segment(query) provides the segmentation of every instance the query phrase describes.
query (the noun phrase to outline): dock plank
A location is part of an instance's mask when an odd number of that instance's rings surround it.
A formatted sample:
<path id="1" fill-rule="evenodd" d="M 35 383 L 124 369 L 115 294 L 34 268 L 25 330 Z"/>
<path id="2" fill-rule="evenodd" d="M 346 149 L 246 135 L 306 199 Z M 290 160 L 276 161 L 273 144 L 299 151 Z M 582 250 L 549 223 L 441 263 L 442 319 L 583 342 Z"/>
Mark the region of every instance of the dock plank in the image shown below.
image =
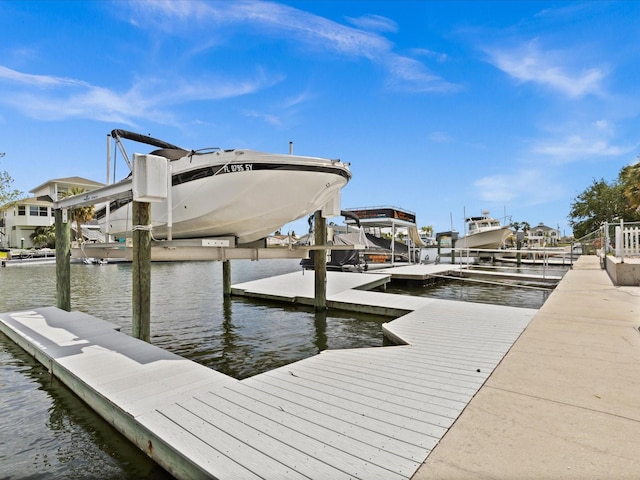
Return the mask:
<path id="1" fill-rule="evenodd" d="M 385 368 L 374 369 L 357 357 L 333 356 L 321 356 L 318 362 L 314 362 L 313 367 L 322 371 L 368 379 L 371 381 L 383 382 L 388 385 L 411 385 L 418 386 L 422 389 L 428 389 L 434 391 L 442 391 L 456 396 L 459 395 L 465 398 L 470 394 L 473 395 L 477 389 L 477 385 L 457 385 L 436 377 L 424 376 L 417 376 L 413 374 L 405 372 L 396 368 L 392 369 L 383 369 Z"/>
<path id="2" fill-rule="evenodd" d="M 392 374 L 399 372 L 412 378 L 417 378 L 438 379 L 456 385 L 464 386 L 477 389 L 485 380 L 480 376 L 476 375 L 476 372 L 462 372 L 458 369 L 436 366 L 418 362 L 411 352 L 393 352 L 393 355 L 377 355 L 376 352 L 368 352 L 365 359 L 350 350 L 340 351 L 339 362 L 350 357 L 356 357 L 358 362 L 372 369 L 386 371 Z M 325 351 L 322 355 L 333 356 L 331 351 Z M 381 349 L 386 353 L 389 349 Z"/>
<path id="3" fill-rule="evenodd" d="M 233 391 L 249 396 L 266 395 L 260 397 L 265 404 L 311 423 L 323 426 L 342 435 L 367 443 L 379 449 L 387 451 L 401 457 L 414 461 L 424 458 L 425 447 L 422 443 L 423 434 L 404 435 L 405 431 L 387 418 L 380 420 L 372 417 L 370 413 L 375 413 L 375 409 L 369 406 L 321 395 L 315 396 L 304 395 L 293 390 L 265 382 L 233 388 Z M 429 443 L 429 448 L 434 445 L 437 440 L 435 435 Z"/>
<path id="4" fill-rule="evenodd" d="M 210 440 L 201 438 L 201 431 L 193 431 L 185 427 L 184 423 L 175 423 L 183 420 L 177 415 L 173 416 L 154 410 L 138 417 L 137 422 L 148 431 L 161 433 L 163 442 L 184 459 L 185 466 L 168 465 L 166 460 L 150 455 L 171 472 L 179 478 L 209 478 L 226 479 L 259 480 L 268 478 L 259 473 L 261 469 L 253 470 L 237 458 L 238 451 L 232 447 L 238 442 L 230 441 L 222 451 L 211 447 Z M 222 444 L 229 439 L 225 436 L 217 436 L 217 443 Z M 197 420 L 194 427 L 198 427 Z M 193 426 L 189 423 L 189 427 Z M 158 448 L 154 445 L 154 449 Z"/>
<path id="5" fill-rule="evenodd" d="M 361 290 L 385 283 L 390 275 L 368 275 L 331 272 L 328 278 L 328 301 L 346 308 L 377 309 L 387 315 L 403 315 L 383 325 L 383 331 L 405 345 L 331 351 L 239 381 L 117 331 L 113 325 L 85 314 L 64 312 L 51 308 L 0 315 L 0 328 L 55 373 L 60 371 L 74 390 L 132 441 L 179 478 L 314 478 L 409 479 L 427 457 L 529 322 L 535 310 L 386 294 Z M 256 295 L 304 303 L 313 297 L 313 275 L 298 273 L 235 286 L 241 291 L 250 290 Z"/>
<path id="6" fill-rule="evenodd" d="M 379 418 L 384 418 L 391 414 L 396 414 L 400 417 L 393 420 L 408 429 L 413 422 L 413 428 L 428 429 L 430 424 L 436 427 L 447 427 L 464 406 L 464 402 L 444 399 L 422 393 L 416 393 L 406 389 L 400 390 L 380 384 L 375 384 L 362 380 L 347 378 L 338 378 L 328 375 L 318 375 L 315 371 L 307 372 L 296 372 L 295 387 L 303 388 L 316 395 L 325 394 L 333 395 L 337 398 L 357 403 L 361 405 L 375 404 L 379 412 Z M 274 384 L 292 385 L 291 375 L 281 371 L 271 374 L 262 374 L 264 378 L 268 376 Z M 433 433 L 441 432 L 441 428 L 434 428 Z M 418 427 L 419 421 L 424 424 Z"/>
<path id="7" fill-rule="evenodd" d="M 308 462 L 312 468 L 306 474 L 322 478 L 335 478 L 337 471 L 334 466 L 338 464 L 342 473 L 341 477 L 370 478 L 402 478 L 403 474 L 415 472 L 415 462 L 391 454 L 364 442 L 335 431 L 324 425 L 306 420 L 291 414 L 288 410 L 272 406 L 265 401 L 270 395 L 253 391 L 253 395 L 238 392 L 234 389 L 222 389 L 198 398 L 212 410 L 228 415 L 237 415 L 239 407 L 242 412 L 240 416 L 255 432 L 275 440 L 269 444 L 262 442 L 258 447 L 266 454 L 290 466 L 294 460 L 298 466 Z"/>
<path id="8" fill-rule="evenodd" d="M 286 402 L 293 411 L 298 411 L 294 404 L 317 421 L 323 420 L 327 417 L 346 422 L 356 428 L 360 428 L 385 438 L 391 438 L 399 443 L 399 447 L 409 458 L 414 459 L 411 446 L 417 447 L 420 451 L 429 450 L 435 445 L 447 429 L 443 426 L 421 422 L 414 422 L 411 417 L 414 412 L 404 405 L 398 408 L 384 400 L 350 396 L 340 396 L 327 391 L 315 389 L 301 383 L 290 383 L 263 378 L 258 382 L 243 386 L 267 393 Z M 449 424 L 451 420 L 447 419 L 441 423 Z"/>

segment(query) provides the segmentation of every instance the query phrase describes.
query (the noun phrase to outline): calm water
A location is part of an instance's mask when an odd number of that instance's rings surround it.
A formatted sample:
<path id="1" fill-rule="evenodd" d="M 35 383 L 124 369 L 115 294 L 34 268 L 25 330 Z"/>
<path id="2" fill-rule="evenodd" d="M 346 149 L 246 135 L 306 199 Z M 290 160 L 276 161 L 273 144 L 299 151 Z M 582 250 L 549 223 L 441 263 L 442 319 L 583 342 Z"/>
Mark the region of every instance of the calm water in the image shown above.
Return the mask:
<path id="1" fill-rule="evenodd" d="M 469 280 L 448 280 L 426 287 L 419 286 L 414 284 L 393 284 L 387 287 L 387 292 L 391 293 L 454 300 L 510 306 L 525 308 L 540 308 L 553 290 L 532 286 L 518 286 L 514 281 L 501 279 L 497 280 Z M 517 268 L 508 266 L 496 268 L 487 266 L 485 270 L 494 271 L 504 271 L 527 274 L 543 275 L 543 266 L 538 266 Z M 568 267 L 554 267 L 545 269 L 546 275 L 561 276 L 567 271 Z"/>
<path id="2" fill-rule="evenodd" d="M 222 295 L 222 265 L 218 262 L 194 262 L 190 263 L 155 263 L 152 267 L 151 343 L 234 377 L 243 378 L 317 354 L 320 350 L 383 345 L 381 324 L 389 318 L 338 312 L 317 314 L 311 309 L 237 298 L 224 299 Z M 128 442 L 10 340 L 0 335 L 0 479 L 172 479 L 169 475 Z M 131 266 L 127 264 L 110 264 L 101 266 L 71 265 L 72 308 L 121 325 L 124 333 L 131 334 Z M 55 304 L 55 265 L 50 265 L 0 268 L 0 313 Z M 491 285 L 472 284 L 454 281 L 428 287 L 390 286 L 388 292 L 539 308 L 548 297 L 549 292 Z M 237 283 L 295 271 L 300 268 L 298 260 L 232 261 L 232 282 Z"/>
<path id="3" fill-rule="evenodd" d="M 286 306 L 235 298 L 225 300 L 222 295 L 222 264 L 218 262 L 193 262 L 189 263 L 155 263 L 152 267 L 151 343 L 236 378 L 243 378 L 314 355 L 322 350 L 383 345 L 381 325 L 388 317 L 336 312 L 317 314 L 311 308 Z M 125 440 L 10 340 L 0 335 L 0 479 L 32 479 L 162 479 L 171 477 Z M 131 334 L 131 266 L 127 264 L 111 264 L 101 266 L 71 265 L 71 307 L 120 325 L 123 332 Z M 0 313 L 55 304 L 55 265 L 31 266 L 0 268 Z M 259 262 L 232 261 L 232 282 L 236 283 L 299 270 L 299 260 L 272 260 Z"/>

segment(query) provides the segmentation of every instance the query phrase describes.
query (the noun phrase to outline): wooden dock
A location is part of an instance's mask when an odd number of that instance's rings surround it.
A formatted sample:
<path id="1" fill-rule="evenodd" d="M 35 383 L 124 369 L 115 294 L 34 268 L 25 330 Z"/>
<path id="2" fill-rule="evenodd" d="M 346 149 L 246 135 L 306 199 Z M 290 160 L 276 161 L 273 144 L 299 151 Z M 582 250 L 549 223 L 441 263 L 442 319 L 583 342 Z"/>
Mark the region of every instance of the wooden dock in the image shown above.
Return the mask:
<path id="1" fill-rule="evenodd" d="M 387 281 L 388 275 L 358 275 L 361 280 L 328 274 L 327 300 L 405 313 L 382 327 L 386 334 L 402 346 L 326 351 L 319 355 L 239 381 L 120 332 L 111 324 L 79 312 L 67 312 L 51 307 L 22 312 L 0 314 L 0 330 L 37 359 L 106 420 L 177 478 L 258 479 L 410 479 L 522 332 L 537 310 L 403 296 L 360 290 Z M 272 299 L 279 291 L 282 298 L 303 298 L 304 288 L 300 276 L 313 280 L 312 274 L 298 276 L 233 286 Z"/>

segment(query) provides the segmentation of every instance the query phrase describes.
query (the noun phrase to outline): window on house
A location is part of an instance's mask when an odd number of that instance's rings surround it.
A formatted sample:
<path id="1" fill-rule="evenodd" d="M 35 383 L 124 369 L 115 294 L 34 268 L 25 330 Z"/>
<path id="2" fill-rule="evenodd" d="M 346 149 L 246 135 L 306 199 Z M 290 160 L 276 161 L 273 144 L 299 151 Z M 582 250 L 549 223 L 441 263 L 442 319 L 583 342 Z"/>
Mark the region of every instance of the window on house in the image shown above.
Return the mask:
<path id="1" fill-rule="evenodd" d="M 18 215 L 21 216 L 26 216 L 26 206 L 22 205 L 21 205 L 19 206 L 18 207 Z"/>
<path id="2" fill-rule="evenodd" d="M 48 207 L 44 206 L 30 206 L 29 209 L 29 215 L 32 216 L 40 216 L 40 217 L 44 216 L 44 217 L 48 216 Z"/>

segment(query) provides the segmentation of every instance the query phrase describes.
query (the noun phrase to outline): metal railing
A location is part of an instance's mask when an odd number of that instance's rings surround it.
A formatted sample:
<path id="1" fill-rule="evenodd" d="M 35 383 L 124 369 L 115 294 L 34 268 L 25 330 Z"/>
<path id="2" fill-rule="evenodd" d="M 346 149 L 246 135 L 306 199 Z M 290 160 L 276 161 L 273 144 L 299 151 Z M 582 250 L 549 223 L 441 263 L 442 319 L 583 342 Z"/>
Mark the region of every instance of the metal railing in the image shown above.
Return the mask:
<path id="1" fill-rule="evenodd" d="M 604 222 L 599 229 L 588 234 L 574 241 L 573 248 L 578 249 L 584 254 L 598 255 L 601 259 L 601 264 L 604 269 L 604 258 L 609 254 L 618 257 L 622 260 L 626 257 L 636 257 L 640 256 L 640 222 L 625 222 L 621 220 L 616 222 Z"/>

